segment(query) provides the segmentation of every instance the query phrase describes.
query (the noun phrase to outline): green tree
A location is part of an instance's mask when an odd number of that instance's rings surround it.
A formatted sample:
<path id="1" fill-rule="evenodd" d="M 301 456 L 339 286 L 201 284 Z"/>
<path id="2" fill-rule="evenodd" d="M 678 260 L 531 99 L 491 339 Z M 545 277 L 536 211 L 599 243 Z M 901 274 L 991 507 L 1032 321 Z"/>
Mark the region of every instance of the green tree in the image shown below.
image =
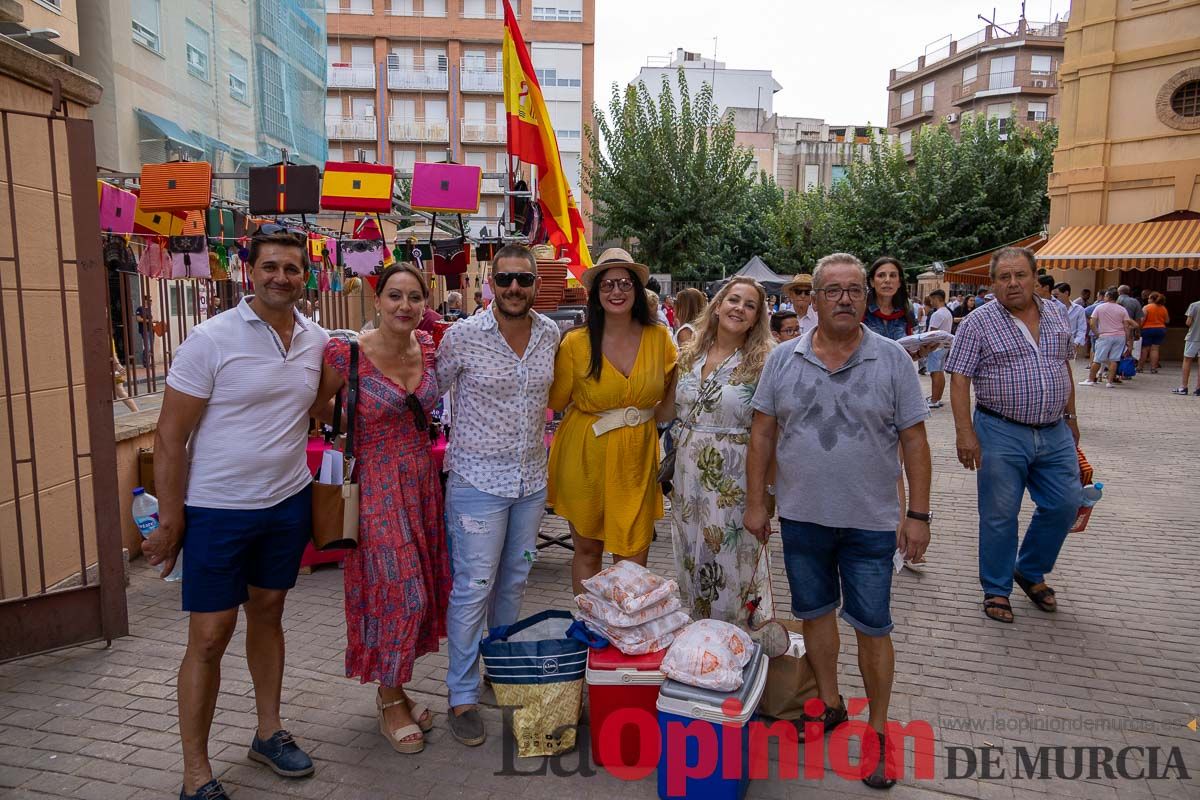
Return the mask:
<path id="1" fill-rule="evenodd" d="M 1023 238 L 1041 229 L 1048 218 L 1047 182 L 1058 132 L 1052 124 L 1035 127 L 1018 126 L 1010 119 L 1003 129 L 999 121 L 976 117 L 963 121 L 956 141 L 945 125 L 924 128 L 914 136 L 911 164 L 897 143 L 873 142 L 866 158 L 859 156 L 848 168 L 846 180 L 829 190 L 820 188 L 791 194 L 765 217 L 770 239 L 765 260 L 777 273 L 808 271 L 820 256 L 835 251 L 848 251 L 868 261 L 887 253 L 904 262 L 912 277 L 935 261 L 951 261 Z"/>
<path id="2" fill-rule="evenodd" d="M 752 181 L 748 171 L 753 155 L 735 143 L 735 129 L 730 118 L 719 118 L 709 85 L 705 84 L 693 99 L 681 68 L 678 77 L 680 101 L 676 102 L 666 78 L 656 101 L 642 82 L 622 90 L 614 84 L 607 115 L 598 107 L 594 108 L 595 128 L 588 128 L 589 156 L 585 163 L 581 182 L 593 201 L 593 217 L 597 226 L 612 236 L 630 241 L 634 256 L 657 271 L 669 272 L 681 280 L 719 276 L 724 259 L 732 259 L 763 239 L 749 197 Z"/>

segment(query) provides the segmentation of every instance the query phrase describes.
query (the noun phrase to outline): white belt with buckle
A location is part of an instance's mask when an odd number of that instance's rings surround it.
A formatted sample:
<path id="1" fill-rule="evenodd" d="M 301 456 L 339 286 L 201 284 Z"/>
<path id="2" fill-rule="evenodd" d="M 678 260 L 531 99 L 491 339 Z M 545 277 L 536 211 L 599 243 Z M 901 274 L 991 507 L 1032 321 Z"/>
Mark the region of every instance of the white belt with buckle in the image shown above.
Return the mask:
<path id="1" fill-rule="evenodd" d="M 613 430 L 623 427 L 637 427 L 653 419 L 655 408 L 641 409 L 631 406 L 625 408 L 611 409 L 600 413 L 597 420 L 592 426 L 594 434 L 598 437 Z"/>

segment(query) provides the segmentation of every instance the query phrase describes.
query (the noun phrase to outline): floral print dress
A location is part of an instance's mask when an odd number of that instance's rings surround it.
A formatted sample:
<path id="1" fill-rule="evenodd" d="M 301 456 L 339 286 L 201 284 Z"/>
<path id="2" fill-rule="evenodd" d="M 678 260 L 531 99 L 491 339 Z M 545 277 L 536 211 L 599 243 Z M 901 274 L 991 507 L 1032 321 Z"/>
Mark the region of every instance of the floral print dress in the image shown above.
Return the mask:
<path id="1" fill-rule="evenodd" d="M 344 563 L 345 610 L 347 643 L 345 658 L 346 675 L 393 688 L 410 682 L 416 658 L 439 650 L 439 638 L 446 635 L 446 611 L 450 590 L 450 571 L 444 526 L 440 476 L 432 461 L 430 436 L 416 427 L 413 412 L 406 407 L 408 393 L 379 370 L 359 350 L 359 389 L 354 452 L 360 492 L 359 546 L 347 552 Z M 422 380 L 413 393 L 428 416 L 440 398 L 435 373 L 435 348 L 429 333 L 417 331 L 425 362 Z M 349 370 L 349 347 L 345 340 L 333 337 L 326 346 L 325 359 L 345 380 Z"/>
<path id="2" fill-rule="evenodd" d="M 733 382 L 733 374 L 742 359 L 737 352 L 703 382 L 700 376 L 707 356 L 701 356 L 689 371 L 680 373 L 676 394 L 676 415 L 681 422 L 673 433 L 678 447 L 671 500 L 674 548 L 681 598 L 694 618 L 711 618 L 733 623 L 745 629 L 756 627 L 774 616 L 770 589 L 768 552 L 744 527 L 746 460 L 752 414 L 751 403 L 757 384 Z M 752 618 L 748 604 L 758 601 Z"/>

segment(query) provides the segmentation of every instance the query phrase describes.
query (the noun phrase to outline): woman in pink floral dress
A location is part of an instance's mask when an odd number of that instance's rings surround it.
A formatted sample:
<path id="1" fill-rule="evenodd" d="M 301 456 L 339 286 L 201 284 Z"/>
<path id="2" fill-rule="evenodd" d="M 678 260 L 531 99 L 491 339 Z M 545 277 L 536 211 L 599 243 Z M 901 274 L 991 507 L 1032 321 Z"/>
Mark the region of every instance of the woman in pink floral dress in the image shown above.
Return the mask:
<path id="1" fill-rule="evenodd" d="M 402 686 L 411 680 L 415 659 L 439 649 L 439 638 L 445 636 L 446 607 L 450 588 L 450 573 L 443 519 L 443 500 L 437 471 L 432 461 L 428 418 L 439 397 L 435 373 L 435 347 L 428 333 L 417 330 L 429 294 L 423 276 L 409 264 L 398 264 L 386 269 L 377 282 L 375 302 L 380 321 L 377 329 L 359 336 L 359 387 L 354 440 L 355 472 L 360 488 L 359 547 L 347 554 L 344 565 L 345 611 L 347 628 L 346 675 L 381 684 L 377 700 L 381 731 L 397 752 L 416 753 L 424 748 L 424 732 L 432 727 L 432 713 L 406 695 Z M 346 384 L 351 353 L 347 341 L 335 337 L 328 343 L 316 409 L 328 409 L 332 396 Z"/>

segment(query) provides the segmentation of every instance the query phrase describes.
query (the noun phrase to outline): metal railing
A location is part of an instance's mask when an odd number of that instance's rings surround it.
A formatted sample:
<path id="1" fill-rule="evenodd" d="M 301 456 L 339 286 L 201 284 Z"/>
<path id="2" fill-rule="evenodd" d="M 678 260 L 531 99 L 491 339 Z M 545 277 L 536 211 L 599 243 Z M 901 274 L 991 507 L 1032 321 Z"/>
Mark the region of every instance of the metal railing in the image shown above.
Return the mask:
<path id="1" fill-rule="evenodd" d="M 338 63 L 329 65 L 327 69 L 327 83 L 330 88 L 361 88 L 374 89 L 376 85 L 376 70 L 374 64 L 364 65 L 358 65 Z"/>
<path id="2" fill-rule="evenodd" d="M 925 55 L 894 69 L 893 81 L 917 73 L 934 64 L 954 56 L 960 55 L 987 42 L 1025 37 L 1061 39 L 1065 35 L 1068 19 L 1063 19 L 1052 22 L 1036 22 L 1022 20 L 991 25 L 953 41 Z"/>
<path id="3" fill-rule="evenodd" d="M 444 4 L 441 9 L 427 9 L 415 10 L 413 0 L 393 0 L 388 13 L 395 16 L 404 16 L 438 18 L 444 18 L 448 15 Z"/>
<path id="4" fill-rule="evenodd" d="M 481 190 L 482 194 L 504 194 L 505 190 L 504 179 L 500 178 L 493 178 L 483 177 L 481 184 Z"/>
<path id="5" fill-rule="evenodd" d="M 326 115 L 325 121 L 327 136 L 330 139 L 373 141 L 377 139 L 378 127 L 376 117 L 352 117 L 332 115 Z"/>
<path id="6" fill-rule="evenodd" d="M 436 120 L 393 118 L 388 118 L 388 132 L 389 140 L 403 142 L 449 142 L 449 123 L 446 119 Z"/>
<path id="7" fill-rule="evenodd" d="M 494 57 L 482 59 L 474 57 L 464 57 L 460 63 L 460 87 L 463 92 L 503 93 L 503 73 L 501 59 Z"/>
<path id="8" fill-rule="evenodd" d="M 894 124 L 899 121 L 912 117 L 932 113 L 934 106 L 934 96 L 923 96 L 917 99 L 894 106 L 889 111 L 889 123 Z"/>
<path id="9" fill-rule="evenodd" d="M 1048 95 L 1058 88 L 1057 74 L 1053 65 L 1051 72 L 1034 72 L 1029 69 L 980 74 L 971 82 L 955 84 L 952 90 L 952 101 L 959 102 L 968 99 L 984 91 L 1010 90 L 1038 92 L 1045 90 Z"/>
<path id="10" fill-rule="evenodd" d="M 387 69 L 388 88 L 392 90 L 418 90 L 443 91 L 448 89 L 448 72 L 445 60 L 441 58 L 437 63 L 427 66 L 422 58 L 416 58 L 411 61 L 403 61 L 398 64 L 389 63 Z"/>
<path id="11" fill-rule="evenodd" d="M 178 348 L 196 326 L 215 315 L 236 307 L 243 297 L 253 291 L 243 282 L 241 273 L 233 274 L 231 280 L 217 281 L 205 278 L 177 279 L 159 279 L 133 273 L 114 272 L 109 276 L 109 324 L 117 364 L 113 368 L 112 396 L 115 413 L 135 412 L 138 400 L 165 390 L 165 379 Z M 336 329 L 349 325 L 349 295 L 309 290 L 304 299 L 313 305 L 300 309 L 311 318 L 316 318 L 324 327 Z"/>
<path id="12" fill-rule="evenodd" d="M 473 19 L 500 20 L 504 18 L 503 7 L 500 0 L 495 0 L 495 4 L 491 9 L 487 8 L 485 0 L 485 7 L 479 11 L 468 9 L 464 3 L 462 15 L 462 19 Z M 514 14 L 519 17 L 519 13 L 518 9 L 514 8 Z"/>
<path id="13" fill-rule="evenodd" d="M 461 124 L 461 142 L 467 143 L 503 144 L 506 140 L 506 123 L 492 123 L 469 120 L 463 120 Z"/>

